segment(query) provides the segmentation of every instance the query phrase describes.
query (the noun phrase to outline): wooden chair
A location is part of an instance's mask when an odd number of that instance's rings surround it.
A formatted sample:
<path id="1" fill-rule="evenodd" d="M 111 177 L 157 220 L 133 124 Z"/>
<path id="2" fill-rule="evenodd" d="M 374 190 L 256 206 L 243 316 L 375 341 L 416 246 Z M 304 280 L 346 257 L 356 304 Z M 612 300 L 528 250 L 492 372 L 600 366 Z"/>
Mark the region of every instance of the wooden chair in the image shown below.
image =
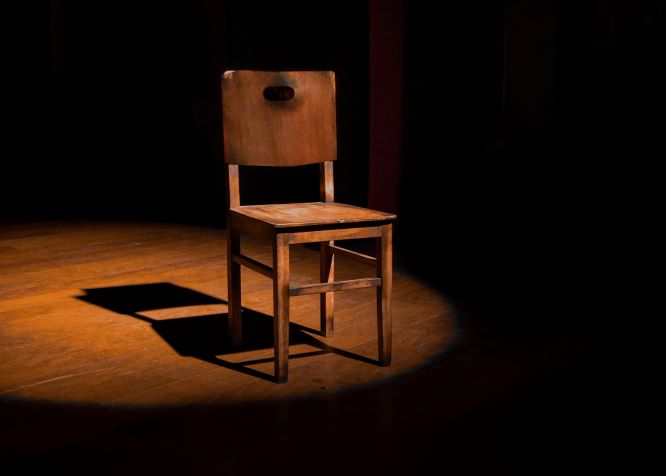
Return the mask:
<path id="1" fill-rule="evenodd" d="M 277 382 L 286 382 L 288 377 L 289 317 L 290 297 L 319 292 L 321 332 L 323 336 L 332 336 L 334 292 L 369 287 L 377 287 L 378 344 L 380 365 L 389 366 L 391 358 L 392 223 L 396 219 L 395 215 L 334 202 L 333 162 L 336 158 L 337 148 L 335 105 L 335 77 L 333 72 L 304 72 L 226 71 L 222 80 L 224 152 L 228 171 L 228 298 L 230 334 L 234 346 L 241 344 L 241 286 L 240 265 L 245 266 L 273 280 L 275 375 Z M 320 202 L 242 206 L 240 202 L 239 166 L 295 166 L 320 163 Z M 320 242 L 320 271 L 321 283 L 298 286 L 290 285 L 290 245 Z M 334 257 L 337 253 L 376 266 L 375 277 L 342 281 L 334 281 Z M 273 267 L 268 266 L 240 253 L 240 232 L 273 241 Z M 377 258 L 336 246 L 335 239 L 377 238 Z"/>

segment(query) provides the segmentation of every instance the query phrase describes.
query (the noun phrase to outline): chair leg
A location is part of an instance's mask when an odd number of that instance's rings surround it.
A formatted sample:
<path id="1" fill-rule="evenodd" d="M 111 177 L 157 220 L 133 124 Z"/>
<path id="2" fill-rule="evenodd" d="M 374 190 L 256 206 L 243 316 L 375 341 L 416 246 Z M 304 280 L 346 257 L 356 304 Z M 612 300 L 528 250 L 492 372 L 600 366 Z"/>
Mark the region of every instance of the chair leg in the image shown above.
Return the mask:
<path id="1" fill-rule="evenodd" d="M 381 278 L 382 282 L 381 286 L 377 288 L 377 315 L 378 337 L 378 351 L 380 364 L 388 367 L 391 363 L 392 340 L 391 331 L 392 266 L 392 224 L 381 226 L 381 236 L 377 241 L 377 276 Z"/>
<path id="2" fill-rule="evenodd" d="M 278 234 L 274 240 L 273 245 L 273 275 L 274 317 L 274 347 L 275 377 L 278 383 L 282 383 L 287 382 L 288 374 L 289 332 L 289 281 L 290 277 L 289 260 L 289 247 L 288 236 L 285 234 Z"/>
<path id="3" fill-rule="evenodd" d="M 320 322 L 321 334 L 324 336 L 332 336 L 334 331 L 334 292 L 320 293 Z M 323 283 L 334 281 L 334 255 L 330 247 L 334 241 L 322 242 L 320 245 L 320 282 Z"/>
<path id="4" fill-rule="evenodd" d="M 228 314 L 229 334 L 231 338 L 231 343 L 233 347 L 239 347 L 242 342 L 241 300 L 241 269 L 240 265 L 232 261 L 232 255 L 240 253 L 240 231 L 232 229 L 230 222 L 228 226 L 227 247 L 227 268 L 228 290 Z"/>

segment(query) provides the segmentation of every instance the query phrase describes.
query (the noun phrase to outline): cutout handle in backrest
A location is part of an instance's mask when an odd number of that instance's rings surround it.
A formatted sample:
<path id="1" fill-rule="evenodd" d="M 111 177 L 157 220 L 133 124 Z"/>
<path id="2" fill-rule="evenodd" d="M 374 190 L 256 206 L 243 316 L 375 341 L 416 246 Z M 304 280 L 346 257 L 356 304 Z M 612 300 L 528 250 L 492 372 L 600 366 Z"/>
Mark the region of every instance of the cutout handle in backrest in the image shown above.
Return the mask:
<path id="1" fill-rule="evenodd" d="M 283 101 L 292 99 L 294 96 L 294 89 L 288 86 L 269 86 L 264 89 L 263 93 L 264 99 L 272 101 Z"/>
<path id="2" fill-rule="evenodd" d="M 335 160 L 337 155 L 335 103 L 335 74 L 329 71 L 272 72 L 241 70 L 225 72 L 222 79 L 222 100 L 225 161 L 230 164 L 270 166 L 294 166 Z"/>

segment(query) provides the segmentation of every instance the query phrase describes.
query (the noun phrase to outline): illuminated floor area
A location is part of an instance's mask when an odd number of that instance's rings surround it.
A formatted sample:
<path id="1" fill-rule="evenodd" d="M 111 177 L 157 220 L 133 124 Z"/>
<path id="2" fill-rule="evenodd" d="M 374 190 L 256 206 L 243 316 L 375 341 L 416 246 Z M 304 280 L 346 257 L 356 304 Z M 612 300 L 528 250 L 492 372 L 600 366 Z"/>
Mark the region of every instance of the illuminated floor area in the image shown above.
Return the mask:
<path id="1" fill-rule="evenodd" d="M 116 404 L 214 404 L 298 396 L 349 388 L 408 373 L 444 351 L 453 338 L 452 315 L 440 295 L 411 277 L 396 273 L 394 288 L 394 360 L 389 369 L 376 365 L 377 349 L 375 289 L 364 289 L 335 293 L 335 336 L 325 338 L 318 335 L 318 294 L 291 298 L 290 379 L 287 385 L 273 384 L 272 281 L 250 270 L 243 269 L 244 347 L 233 351 L 227 343 L 225 230 L 170 224 L 126 223 L 69 223 L 6 227 L 0 235 L 1 271 L 0 280 L 0 397 L 61 402 Z M 319 252 L 292 245 L 292 281 L 306 283 L 318 282 Z M 339 256 L 336 271 L 340 280 L 374 275 L 374 268 Z M 272 252 L 267 244 L 245 239 L 243 253 L 270 265 Z"/>
<path id="2" fill-rule="evenodd" d="M 167 224 L 78 222 L 0 226 L 0 474 L 68 474 L 325 475 L 368 474 L 397 475 L 434 473 L 515 475 L 605 474 L 635 467 L 627 442 L 637 395 L 646 395 L 627 351 L 629 332 L 578 325 L 552 328 L 534 308 L 529 326 L 517 328 L 495 322 L 496 313 L 477 315 L 458 300 L 455 327 L 449 302 L 418 280 L 397 272 L 394 291 L 394 364 L 389 368 L 377 367 L 374 295 L 370 289 L 336 294 L 336 334 L 324 339 L 313 330 L 318 324 L 317 296 L 294 297 L 289 382 L 280 386 L 272 382 L 271 281 L 248 270 L 243 271 L 246 347 L 235 353 L 226 346 L 226 283 L 224 230 Z M 300 283 L 316 281 L 318 252 L 293 246 L 291 266 Z M 365 266 L 341 258 L 337 267 L 339 279 L 352 279 L 369 273 Z M 244 253 L 270 264 L 268 248 L 258 242 L 246 241 Z"/>

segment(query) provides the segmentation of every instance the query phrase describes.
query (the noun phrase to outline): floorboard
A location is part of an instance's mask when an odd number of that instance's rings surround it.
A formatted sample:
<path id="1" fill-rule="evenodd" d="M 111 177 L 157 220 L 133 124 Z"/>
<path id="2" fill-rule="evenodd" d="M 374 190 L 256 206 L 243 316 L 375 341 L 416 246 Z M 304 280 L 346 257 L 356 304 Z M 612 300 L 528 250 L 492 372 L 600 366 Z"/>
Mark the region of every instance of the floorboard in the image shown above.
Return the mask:
<path id="1" fill-rule="evenodd" d="M 226 288 L 225 233 L 223 229 L 156 223 L 89 222 L 43 222 L 0 227 L 0 474 L 147 474 L 254 475 L 429 474 L 433 473 L 515 475 L 604 474 L 617 470 L 636 475 L 640 463 L 628 449 L 642 433 L 633 424 L 647 394 L 628 346 L 632 333 L 608 328 L 504 328 L 467 314 L 422 281 L 397 270 L 394 297 L 394 361 L 390 369 L 373 365 L 376 349 L 373 290 L 357 290 L 336 294 L 336 335 L 326 339 L 311 330 L 318 325 L 317 296 L 294 297 L 289 384 L 276 385 L 268 377 L 272 371 L 271 282 L 250 270 L 243 273 L 247 346 L 238 352 L 225 345 Z M 294 247 L 291 262 L 299 283 L 314 282 L 318 277 L 317 250 Z M 336 267 L 339 280 L 363 277 L 365 266 L 340 258 Z M 242 252 L 270 264 L 270 248 L 261 242 L 245 239 Z"/>

